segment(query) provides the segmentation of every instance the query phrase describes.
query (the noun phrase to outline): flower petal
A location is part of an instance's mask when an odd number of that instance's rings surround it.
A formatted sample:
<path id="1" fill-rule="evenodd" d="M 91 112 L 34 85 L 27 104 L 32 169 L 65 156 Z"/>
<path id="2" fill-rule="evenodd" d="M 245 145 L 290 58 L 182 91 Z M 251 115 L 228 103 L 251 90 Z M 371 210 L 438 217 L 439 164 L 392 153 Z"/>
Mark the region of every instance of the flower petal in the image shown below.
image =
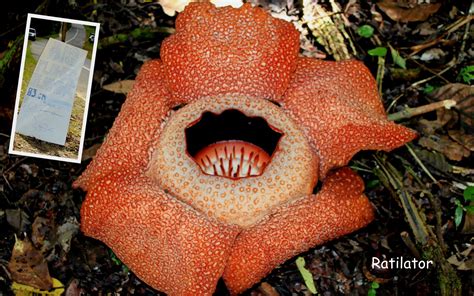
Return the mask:
<path id="1" fill-rule="evenodd" d="M 237 9 L 230 7 L 217 8 L 209 3 L 190 3 L 182 14 L 178 16 L 176 23 L 176 33 L 165 40 L 161 48 L 161 57 L 164 63 L 169 86 L 175 96 L 185 101 L 211 95 L 232 93 L 245 94 L 250 96 L 271 99 L 276 99 L 281 96 L 287 87 L 295 68 L 299 47 L 299 35 L 295 28 L 289 23 L 273 18 L 261 8 L 254 8 L 248 3 Z"/>
<path id="2" fill-rule="evenodd" d="M 324 61 L 300 57 L 295 75 L 284 98 L 283 106 L 306 130 L 318 152 L 321 160 L 320 176 L 324 177 L 331 168 L 345 166 L 355 153 L 361 150 L 374 149 L 388 151 L 398 147 L 415 138 L 416 132 L 387 120 L 383 105 L 378 94 L 376 84 L 368 69 L 361 63 L 357 61 L 333 62 Z"/>
<path id="3" fill-rule="evenodd" d="M 103 178 L 113 171 L 120 170 L 127 171 L 130 175 L 145 169 L 149 157 L 148 150 L 152 138 L 158 136 L 159 132 L 162 127 L 162 122 L 169 110 L 175 103 L 171 98 L 169 93 L 165 87 L 163 79 L 162 63 L 158 60 L 154 60 L 144 64 L 141 69 L 136 79 L 132 90 L 123 105 L 119 115 L 116 119 L 104 142 L 85 172 L 74 182 L 74 187 L 82 187 L 86 192 L 89 184 L 99 178 Z"/>
<path id="4" fill-rule="evenodd" d="M 238 229 L 209 220 L 191 208 L 165 193 L 144 177 L 133 177 L 116 174 L 99 181 L 90 189 L 81 210 L 82 229 L 86 235 L 91 236 L 104 242 L 111 247 L 117 256 L 139 277 L 154 288 L 165 292 L 169 295 L 212 295 L 218 280 L 222 273 Z"/>
<path id="5" fill-rule="evenodd" d="M 245 230 L 237 237 L 223 276 L 227 286 L 234 295 L 243 292 L 269 273 L 272 269 L 286 260 L 317 245 L 349 233 L 367 225 L 373 218 L 373 212 L 372 207 L 367 197 L 363 194 L 364 186 L 360 177 L 350 169 L 345 167 L 329 175 L 323 184 L 322 190 L 316 195 L 311 195 L 282 206 L 251 228 Z"/>

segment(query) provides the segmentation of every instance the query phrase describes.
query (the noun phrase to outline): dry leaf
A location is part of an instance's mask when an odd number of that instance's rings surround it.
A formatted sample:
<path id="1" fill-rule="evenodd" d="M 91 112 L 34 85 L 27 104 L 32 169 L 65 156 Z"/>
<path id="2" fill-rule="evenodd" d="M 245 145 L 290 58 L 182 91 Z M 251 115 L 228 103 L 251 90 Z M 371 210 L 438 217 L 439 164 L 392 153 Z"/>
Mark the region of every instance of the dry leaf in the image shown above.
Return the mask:
<path id="1" fill-rule="evenodd" d="M 467 157 L 470 155 L 470 151 L 461 145 L 453 141 L 447 136 L 444 135 L 439 137 L 432 136 L 428 137 L 425 136 L 420 138 L 418 142 L 421 146 L 437 151 L 444 154 L 448 159 L 456 161 L 460 161 L 463 157 Z"/>
<path id="2" fill-rule="evenodd" d="M 272 286 L 266 282 L 262 282 L 259 288 L 258 287 L 259 292 L 261 292 L 263 296 L 280 296 L 280 295 L 273 286 Z"/>
<path id="3" fill-rule="evenodd" d="M 93 158 L 95 155 L 98 149 L 100 148 L 101 144 L 102 143 L 97 143 L 92 146 L 84 150 L 82 154 L 82 161 L 85 161 Z"/>
<path id="4" fill-rule="evenodd" d="M 393 20 L 396 21 L 405 22 L 424 21 L 430 16 L 438 11 L 441 6 L 441 3 L 429 3 L 406 5 L 406 1 L 388 0 L 382 0 L 376 4 L 379 8 Z"/>
<path id="5" fill-rule="evenodd" d="M 67 221 L 65 223 L 58 227 L 57 234 L 58 239 L 57 240 L 58 242 L 61 246 L 64 251 L 64 252 L 68 253 L 70 249 L 72 237 L 73 238 L 79 230 L 79 224 L 76 219 L 75 217 L 69 217 Z"/>
<path id="6" fill-rule="evenodd" d="M 116 93 L 119 93 L 126 94 L 131 91 L 132 88 L 134 84 L 134 80 L 124 80 L 120 81 L 109 84 L 103 86 L 103 89 Z"/>
<path id="7" fill-rule="evenodd" d="M 52 278 L 52 288 L 49 290 L 45 290 L 37 288 L 27 285 L 16 282 L 12 282 L 11 289 L 15 296 L 21 296 L 60 296 L 64 294 L 64 286 L 57 278 Z"/>
<path id="8" fill-rule="evenodd" d="M 419 158 L 425 163 L 438 170 L 445 173 L 449 173 L 453 171 L 453 166 L 449 163 L 448 163 L 443 154 L 426 150 L 424 149 L 415 149 L 416 153 Z"/>
<path id="9" fill-rule="evenodd" d="M 48 251 L 55 245 L 56 239 L 55 233 L 56 231 L 56 227 L 54 223 L 54 219 L 37 216 L 34 221 L 32 225 L 32 231 L 31 238 L 34 246 L 44 254 Z"/>
<path id="10" fill-rule="evenodd" d="M 437 33 L 437 30 L 433 28 L 432 29 L 432 24 L 428 22 L 423 22 L 412 32 L 415 33 L 416 33 L 422 36 L 427 36 L 432 35 Z"/>
<path id="11" fill-rule="evenodd" d="M 82 288 L 79 287 L 79 280 L 75 279 L 73 279 L 70 283 L 66 291 L 65 296 L 78 296 L 85 295 L 85 293 Z"/>
<path id="12" fill-rule="evenodd" d="M 26 231 L 28 226 L 31 225 L 28 214 L 20 209 L 6 209 L 5 211 L 6 219 L 9 225 L 11 226 L 19 233 Z"/>
<path id="13" fill-rule="evenodd" d="M 461 233 L 466 234 L 473 234 L 474 232 L 474 214 L 467 212 L 465 215 L 464 219 L 464 223 L 462 228 Z M 474 203 L 471 202 L 470 206 L 474 206 Z"/>
<path id="14" fill-rule="evenodd" d="M 356 50 L 349 35 L 345 29 L 346 25 L 343 18 L 340 13 L 341 9 L 337 3 L 331 1 L 331 10 L 329 10 L 316 1 L 303 1 L 303 11 L 302 22 L 307 25 L 317 42 L 322 45 L 329 54 L 333 56 L 335 60 L 344 60 L 352 58 L 351 54 L 356 54 Z M 349 45 L 349 48 L 346 43 L 346 41 Z"/>
<path id="15" fill-rule="evenodd" d="M 447 55 L 446 54 L 442 49 L 438 48 L 432 48 L 427 50 L 421 55 L 420 60 L 425 61 L 439 60 L 440 59 Z"/>
<path id="16" fill-rule="evenodd" d="M 469 244 L 469 247 L 463 251 L 448 258 L 447 261 L 451 264 L 457 267 L 458 270 L 474 270 L 474 254 L 472 254 L 473 246 Z"/>
<path id="17" fill-rule="evenodd" d="M 420 119 L 419 123 L 419 127 L 423 134 L 427 135 L 431 135 L 435 133 L 435 131 L 445 126 L 445 125 L 452 126 L 457 122 L 459 118 L 456 112 L 452 110 L 448 110 L 444 108 L 440 108 L 436 110 L 437 118 L 438 119 L 434 120 Z"/>
<path id="18" fill-rule="evenodd" d="M 378 26 L 379 30 L 382 30 L 384 28 L 383 17 L 376 9 L 376 5 L 374 3 L 371 7 L 370 11 L 373 19 L 375 22 L 379 24 Z"/>
<path id="19" fill-rule="evenodd" d="M 460 118 L 463 123 L 468 127 L 474 131 L 474 87 L 465 84 L 457 83 L 451 83 L 453 84 L 448 84 L 440 88 L 431 94 L 432 98 L 438 101 L 449 99 L 455 100 L 458 104 L 453 108 L 456 108 L 460 114 Z"/>
<path id="20" fill-rule="evenodd" d="M 44 290 L 50 290 L 53 283 L 49 273 L 48 266 L 43 256 L 39 251 L 35 249 L 31 242 L 26 238 L 22 240 L 16 238 L 15 244 L 12 251 L 12 255 L 8 267 L 11 274 L 12 281 L 27 285 Z"/>
<path id="21" fill-rule="evenodd" d="M 471 151 L 474 151 L 474 135 L 472 134 L 466 134 L 464 131 L 460 130 L 449 130 L 448 133 L 451 138 L 455 141 Z"/>

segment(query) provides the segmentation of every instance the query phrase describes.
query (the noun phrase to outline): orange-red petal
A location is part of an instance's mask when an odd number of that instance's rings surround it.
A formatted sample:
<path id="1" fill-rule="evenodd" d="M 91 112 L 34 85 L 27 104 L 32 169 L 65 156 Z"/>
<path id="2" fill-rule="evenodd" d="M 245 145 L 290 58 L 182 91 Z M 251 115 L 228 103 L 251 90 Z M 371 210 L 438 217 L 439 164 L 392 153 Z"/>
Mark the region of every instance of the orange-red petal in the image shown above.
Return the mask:
<path id="1" fill-rule="evenodd" d="M 125 176 L 117 173 L 94 184 L 90 189 L 81 210 L 81 226 L 85 234 L 101 240 L 111 247 L 117 256 L 139 277 L 151 286 L 170 295 L 188 296 L 203 295 L 212 295 L 218 280 L 222 273 L 238 230 L 236 227 L 231 227 L 209 220 L 190 207 L 168 195 L 145 178 Z"/>
<path id="2" fill-rule="evenodd" d="M 324 177 L 331 168 L 345 166 L 355 153 L 361 150 L 368 150 L 372 149 L 389 151 L 410 141 L 416 137 L 416 132 L 387 120 L 383 105 L 378 94 L 375 81 L 367 68 L 361 63 L 357 61 L 334 62 L 305 58 L 299 58 L 297 69 L 283 100 L 283 108 L 289 111 L 293 118 L 303 126 L 320 156 L 320 176 Z"/>
<path id="3" fill-rule="evenodd" d="M 74 183 L 74 187 L 82 187 L 85 191 L 91 182 L 104 177 L 116 170 L 120 170 L 128 174 L 135 174 L 145 169 L 149 157 L 148 150 L 153 137 L 157 136 L 162 126 L 162 121 L 174 103 L 165 85 L 164 81 L 161 61 L 153 60 L 143 65 L 136 79 L 132 90 L 123 105 L 119 115 L 116 119 L 104 142 L 85 172 Z"/>
<path id="4" fill-rule="evenodd" d="M 289 83 L 291 74 L 295 69 L 299 46 L 299 36 L 292 24 L 272 17 L 262 9 L 246 4 L 237 9 L 230 7 L 215 8 L 211 3 L 190 3 L 178 17 L 176 23 L 176 33 L 165 40 L 161 48 L 161 57 L 163 61 L 169 86 L 174 95 L 184 101 L 196 99 L 204 96 L 230 93 L 243 94 L 254 97 L 277 99 L 283 94 Z"/>
<path id="5" fill-rule="evenodd" d="M 286 260 L 312 247 L 356 230 L 368 224 L 373 218 L 373 211 L 370 202 L 363 193 L 364 185 L 360 177 L 350 169 L 345 167 L 329 175 L 326 179 L 320 192 L 316 195 L 311 195 L 280 207 L 271 214 L 252 227 L 244 230 L 237 238 L 235 242 L 224 272 L 224 280 L 227 286 L 234 295 L 243 292 L 269 273 L 272 269 Z"/>

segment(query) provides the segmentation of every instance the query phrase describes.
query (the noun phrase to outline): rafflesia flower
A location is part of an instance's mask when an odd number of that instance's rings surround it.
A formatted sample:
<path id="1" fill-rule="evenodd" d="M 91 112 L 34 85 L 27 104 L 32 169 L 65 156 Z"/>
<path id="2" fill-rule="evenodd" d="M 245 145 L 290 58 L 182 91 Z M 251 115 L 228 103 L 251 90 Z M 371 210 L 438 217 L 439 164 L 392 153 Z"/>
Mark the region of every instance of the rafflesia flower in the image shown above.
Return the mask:
<path id="1" fill-rule="evenodd" d="M 138 75 L 135 84 L 103 145 L 85 172 L 74 184 L 88 192 L 81 211 L 82 230 L 88 235 L 105 242 L 136 275 L 153 287 L 172 295 L 212 295 L 219 277 L 223 278 L 232 295 L 243 292 L 286 260 L 310 248 L 363 227 L 373 219 L 372 207 L 363 192 L 363 182 L 351 169 L 344 167 L 355 153 L 364 149 L 391 150 L 414 138 L 414 132 L 388 121 L 370 72 L 358 61 L 331 62 L 299 57 L 299 40 L 297 32 L 290 23 L 270 17 L 264 10 L 245 5 L 237 9 L 229 7 L 217 8 L 208 3 L 192 3 L 176 19 L 176 33 L 163 41 L 160 60 L 147 61 Z M 322 188 L 314 194 L 317 181 L 322 181 Z"/>

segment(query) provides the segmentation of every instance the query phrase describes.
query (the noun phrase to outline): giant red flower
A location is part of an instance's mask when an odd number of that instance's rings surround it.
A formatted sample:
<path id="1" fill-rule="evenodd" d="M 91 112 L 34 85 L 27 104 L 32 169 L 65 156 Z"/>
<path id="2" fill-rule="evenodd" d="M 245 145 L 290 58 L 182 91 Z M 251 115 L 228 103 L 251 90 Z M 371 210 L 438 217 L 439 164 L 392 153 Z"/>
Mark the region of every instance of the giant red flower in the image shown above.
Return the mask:
<path id="1" fill-rule="evenodd" d="M 88 192 L 81 211 L 83 232 L 108 244 L 121 260 L 149 285 L 171 295 L 211 295 L 220 276 L 233 294 L 243 292 L 284 261 L 314 246 L 356 230 L 368 224 L 374 218 L 371 205 L 363 193 L 363 182 L 355 173 L 345 166 L 354 154 L 363 149 L 391 150 L 414 138 L 415 132 L 388 121 L 371 73 L 358 61 L 331 62 L 299 57 L 298 33 L 291 24 L 273 18 L 261 9 L 245 5 L 240 8 L 215 8 L 212 4 L 192 3 L 176 19 L 176 33 L 165 40 L 161 49 L 161 60 L 148 61 L 137 76 L 135 84 L 103 145 L 85 172 L 74 184 Z M 313 194 L 318 179 L 323 181 L 322 190 Z"/>

